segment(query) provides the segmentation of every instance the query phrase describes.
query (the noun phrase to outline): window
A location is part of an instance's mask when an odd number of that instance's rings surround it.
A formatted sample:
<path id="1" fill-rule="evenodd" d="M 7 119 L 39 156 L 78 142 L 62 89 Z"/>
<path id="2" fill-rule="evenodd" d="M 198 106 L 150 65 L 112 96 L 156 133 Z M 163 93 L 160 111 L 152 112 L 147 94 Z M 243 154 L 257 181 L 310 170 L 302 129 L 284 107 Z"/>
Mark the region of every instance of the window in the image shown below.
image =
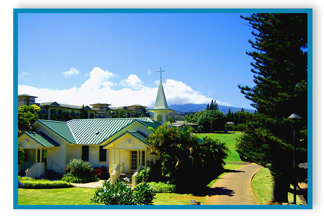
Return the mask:
<path id="1" fill-rule="evenodd" d="M 89 161 L 89 146 L 82 146 L 82 160 L 85 161 Z"/>
<path id="2" fill-rule="evenodd" d="M 131 151 L 131 170 L 135 170 L 139 167 L 137 166 L 145 166 L 146 157 L 145 152 L 146 151 Z"/>
<path id="3" fill-rule="evenodd" d="M 157 121 L 160 122 L 162 122 L 162 115 L 158 115 L 157 117 Z"/>
<path id="4" fill-rule="evenodd" d="M 145 151 L 140 151 L 142 152 L 141 157 L 141 165 L 144 166 L 145 166 Z"/>
<path id="5" fill-rule="evenodd" d="M 99 162 L 106 162 L 107 158 L 106 160 L 107 156 L 107 151 L 105 148 L 104 150 L 102 146 L 100 146 L 99 157 Z"/>
<path id="6" fill-rule="evenodd" d="M 40 163 L 40 149 L 37 149 L 37 163 Z"/>

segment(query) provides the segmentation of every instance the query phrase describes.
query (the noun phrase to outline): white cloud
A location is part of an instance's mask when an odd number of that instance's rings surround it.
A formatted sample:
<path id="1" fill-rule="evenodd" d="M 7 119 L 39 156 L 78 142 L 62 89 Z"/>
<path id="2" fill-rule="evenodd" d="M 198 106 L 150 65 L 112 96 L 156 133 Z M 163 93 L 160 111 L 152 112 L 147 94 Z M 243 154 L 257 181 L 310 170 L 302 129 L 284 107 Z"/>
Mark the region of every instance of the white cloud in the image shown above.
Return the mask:
<path id="1" fill-rule="evenodd" d="M 110 80 L 118 76 L 107 70 L 103 70 L 95 66 L 90 73 L 88 78 L 81 86 L 68 89 L 59 90 L 55 89 L 38 88 L 30 86 L 18 85 L 18 90 L 19 94 L 28 94 L 37 96 L 36 102 L 58 101 L 56 102 L 61 103 L 80 105 L 87 105 L 99 102 L 112 104 L 112 106 L 116 106 L 136 104 L 141 104 L 149 107 L 154 106 L 158 85 L 155 87 L 146 87 L 140 78 L 133 74 L 128 76 L 128 78 L 118 82 L 124 86 L 124 88 L 117 90 L 112 88 L 117 85 Z M 210 103 L 211 98 L 205 96 L 201 93 L 192 89 L 191 87 L 180 81 L 169 79 L 167 79 L 163 85 L 167 100 L 169 105 L 173 104 L 200 103 Z M 225 103 L 217 101 L 220 105 Z M 158 84 L 159 80 L 155 83 Z"/>
<path id="2" fill-rule="evenodd" d="M 122 80 L 120 83 L 122 86 L 131 88 L 135 90 L 138 90 L 144 87 L 144 83 L 134 74 L 130 74 L 132 75 L 129 75 L 127 79 Z"/>
<path id="3" fill-rule="evenodd" d="M 22 72 L 22 73 L 18 75 L 18 77 L 19 79 L 24 77 L 30 74 L 29 72 Z"/>
<path id="4" fill-rule="evenodd" d="M 149 68 L 147 71 L 147 75 L 149 75 L 149 77 L 152 73 L 152 72 Z"/>
<path id="5" fill-rule="evenodd" d="M 71 67 L 70 70 L 63 72 L 62 73 L 63 76 L 68 77 L 79 75 L 80 72 L 75 68 Z"/>

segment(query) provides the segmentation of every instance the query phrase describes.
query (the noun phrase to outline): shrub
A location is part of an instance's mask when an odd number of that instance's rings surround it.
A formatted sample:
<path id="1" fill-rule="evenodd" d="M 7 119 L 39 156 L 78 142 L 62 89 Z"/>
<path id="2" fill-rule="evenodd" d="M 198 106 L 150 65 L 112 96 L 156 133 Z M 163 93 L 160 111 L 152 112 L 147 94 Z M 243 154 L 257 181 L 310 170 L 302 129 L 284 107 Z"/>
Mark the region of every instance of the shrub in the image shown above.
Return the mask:
<path id="1" fill-rule="evenodd" d="M 108 167 L 103 166 L 102 167 L 98 167 L 94 168 L 95 175 L 99 178 L 102 179 L 107 179 L 111 176 L 109 176 L 109 172 L 107 168 Z"/>
<path id="2" fill-rule="evenodd" d="M 108 181 L 105 182 L 101 188 L 96 191 L 94 196 L 91 200 L 91 202 L 96 203 L 103 203 L 106 205 L 148 205 L 152 204 L 155 194 L 150 188 L 148 184 L 144 183 L 134 188 L 135 189 L 128 188 L 126 184 L 117 179 L 113 185 Z"/>
<path id="3" fill-rule="evenodd" d="M 29 177 L 22 177 L 18 176 L 18 180 L 21 181 L 36 181 L 36 179 Z"/>
<path id="4" fill-rule="evenodd" d="M 136 177 L 137 181 L 137 183 L 146 182 L 148 182 L 149 172 L 150 172 L 150 168 L 146 168 L 148 169 L 141 169 Z"/>
<path id="5" fill-rule="evenodd" d="M 23 148 L 22 147 L 18 147 L 18 164 L 22 164 L 25 158 L 25 152 Z"/>
<path id="6" fill-rule="evenodd" d="M 135 187 L 133 191 L 133 198 L 136 205 L 151 205 L 153 204 L 153 200 L 155 196 L 155 194 L 153 190 L 150 187 L 148 183 L 143 182 Z"/>
<path id="7" fill-rule="evenodd" d="M 74 176 L 73 174 L 69 173 L 67 174 L 66 174 L 60 179 L 63 181 L 75 183 L 84 183 L 91 182 L 99 180 L 95 175 L 86 176 L 81 178 L 82 177 Z"/>
<path id="8" fill-rule="evenodd" d="M 64 175 L 62 179 L 63 180 L 70 182 L 83 183 L 94 181 L 97 181 L 98 179 L 95 174 L 94 170 L 89 162 L 86 162 L 79 159 L 72 159 L 66 166 L 66 170 L 67 174 Z"/>
<path id="9" fill-rule="evenodd" d="M 169 184 L 161 182 L 149 182 L 148 184 L 153 191 L 153 192 L 158 193 L 169 193 L 176 192 L 176 185 L 174 184 Z M 144 184 L 142 183 L 138 185 Z"/>
<path id="10" fill-rule="evenodd" d="M 64 188 L 71 187 L 73 186 L 69 183 L 65 181 L 53 181 L 42 179 L 38 180 L 28 177 L 18 177 L 18 180 L 23 184 L 23 188 L 36 189 L 45 189 L 60 188 Z"/>

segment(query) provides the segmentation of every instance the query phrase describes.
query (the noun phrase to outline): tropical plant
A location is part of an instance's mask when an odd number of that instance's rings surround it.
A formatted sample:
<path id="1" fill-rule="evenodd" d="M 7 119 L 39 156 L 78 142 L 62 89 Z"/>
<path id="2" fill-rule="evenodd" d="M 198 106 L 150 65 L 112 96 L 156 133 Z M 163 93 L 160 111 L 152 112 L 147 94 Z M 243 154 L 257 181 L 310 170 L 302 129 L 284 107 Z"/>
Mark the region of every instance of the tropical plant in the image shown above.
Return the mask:
<path id="1" fill-rule="evenodd" d="M 209 139 L 205 141 L 200 140 L 192 133 L 192 129 L 189 127 L 184 127 L 182 130 L 177 127 L 169 127 L 168 123 L 163 124 L 165 125 L 160 126 L 155 130 L 151 128 L 153 133 L 148 136 L 147 140 L 150 145 L 150 147 L 158 152 L 161 163 L 161 176 L 167 181 L 177 185 L 177 189 L 181 190 L 183 188 L 187 188 L 191 184 L 197 185 L 196 189 L 203 185 L 208 181 L 215 177 L 223 170 L 224 160 L 226 158 L 228 150 L 223 143 Z M 211 167 L 214 171 L 210 173 Z"/>
<path id="2" fill-rule="evenodd" d="M 155 194 L 149 186 L 145 183 L 138 185 L 133 189 L 127 187 L 127 185 L 118 179 L 112 185 L 109 181 L 105 181 L 102 187 L 96 191 L 94 196 L 91 200 L 91 202 L 96 203 L 102 203 L 106 205 L 148 205 L 152 204 Z"/>
<path id="3" fill-rule="evenodd" d="M 18 129 L 19 134 L 23 133 L 25 131 L 29 131 L 33 130 L 32 125 L 38 118 L 38 114 L 40 113 L 40 107 L 36 106 L 38 105 L 32 104 L 34 105 L 24 105 L 18 108 Z"/>

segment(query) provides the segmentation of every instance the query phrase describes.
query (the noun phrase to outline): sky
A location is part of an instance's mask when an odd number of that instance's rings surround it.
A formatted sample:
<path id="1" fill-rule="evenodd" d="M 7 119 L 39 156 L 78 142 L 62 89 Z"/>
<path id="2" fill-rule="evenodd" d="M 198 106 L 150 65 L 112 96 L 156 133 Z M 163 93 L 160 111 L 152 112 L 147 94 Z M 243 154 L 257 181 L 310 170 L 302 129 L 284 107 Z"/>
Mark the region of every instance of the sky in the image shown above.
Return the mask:
<path id="1" fill-rule="evenodd" d="M 60 103 L 80 105 L 87 105 L 95 103 L 108 103 L 114 106 L 140 104 L 150 107 L 154 105 L 160 78 L 160 68 L 166 71 L 162 73 L 162 80 L 168 104 L 209 103 L 212 99 L 223 105 L 238 107 L 251 108 L 250 103 L 239 90 L 238 84 L 253 86 L 253 75 L 251 69 L 252 58 L 245 53 L 252 50 L 251 46 L 248 41 L 254 39 L 251 33 L 252 28 L 240 17 L 241 13 L 20 13 L 18 19 L 18 94 L 29 94 L 37 97 L 36 102 L 56 101 Z"/>

